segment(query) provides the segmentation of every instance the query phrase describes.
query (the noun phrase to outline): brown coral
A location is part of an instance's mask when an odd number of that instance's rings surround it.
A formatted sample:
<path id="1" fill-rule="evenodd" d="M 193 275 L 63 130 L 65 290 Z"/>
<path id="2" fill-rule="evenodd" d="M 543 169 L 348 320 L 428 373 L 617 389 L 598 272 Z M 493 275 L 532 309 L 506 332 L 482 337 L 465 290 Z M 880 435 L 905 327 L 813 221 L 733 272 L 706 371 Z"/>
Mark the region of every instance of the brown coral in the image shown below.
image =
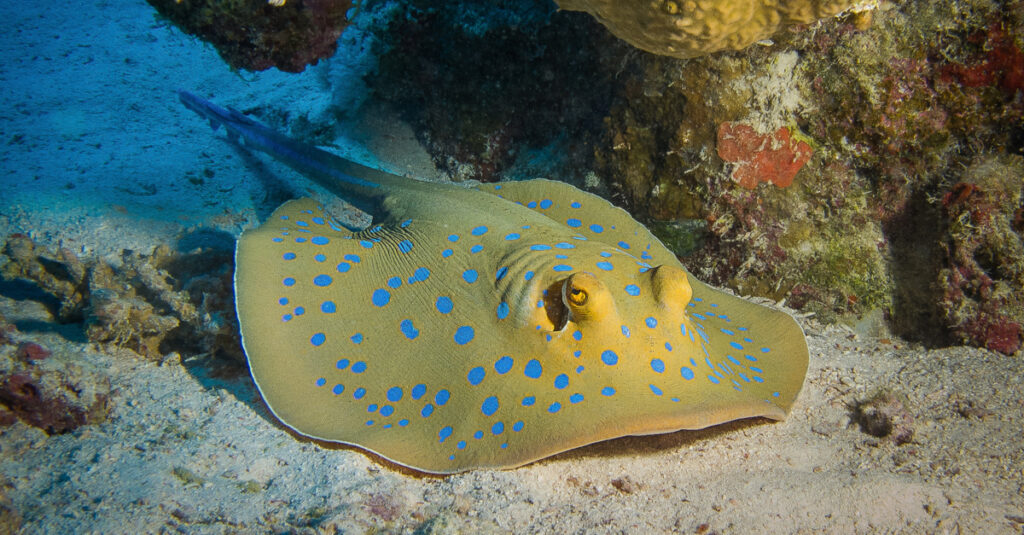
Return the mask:
<path id="1" fill-rule="evenodd" d="M 856 4 L 848 0 L 826 0 L 822 1 L 792 0 L 773 1 L 757 0 L 658 0 L 647 2 L 612 0 L 557 0 L 559 7 L 566 10 L 589 12 L 618 37 L 641 49 L 657 54 L 681 58 L 695 57 L 721 50 L 739 50 L 768 37 L 780 30 L 798 24 L 805 24 L 840 13 Z"/>
<path id="2" fill-rule="evenodd" d="M 216 0 L 147 0 L 157 11 L 184 31 L 212 44 L 231 67 L 253 70 L 263 70 L 274 67 L 287 72 L 301 72 L 308 64 L 316 64 L 319 59 L 329 57 L 335 52 L 337 39 L 347 24 L 346 14 L 353 4 L 348 0 L 310 0 L 287 2 L 270 2 L 255 0 L 224 2 Z"/>

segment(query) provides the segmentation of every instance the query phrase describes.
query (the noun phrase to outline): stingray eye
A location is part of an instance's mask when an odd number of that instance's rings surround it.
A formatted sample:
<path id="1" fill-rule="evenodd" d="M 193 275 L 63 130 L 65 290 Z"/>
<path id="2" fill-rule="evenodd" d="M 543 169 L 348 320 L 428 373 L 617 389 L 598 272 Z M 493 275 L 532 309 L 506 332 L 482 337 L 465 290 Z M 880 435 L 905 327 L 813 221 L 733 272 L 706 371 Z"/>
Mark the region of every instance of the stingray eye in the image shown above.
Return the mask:
<path id="1" fill-rule="evenodd" d="M 583 289 L 576 287 L 571 287 L 567 293 L 568 301 L 573 305 L 578 307 L 586 304 L 588 300 L 588 293 Z"/>

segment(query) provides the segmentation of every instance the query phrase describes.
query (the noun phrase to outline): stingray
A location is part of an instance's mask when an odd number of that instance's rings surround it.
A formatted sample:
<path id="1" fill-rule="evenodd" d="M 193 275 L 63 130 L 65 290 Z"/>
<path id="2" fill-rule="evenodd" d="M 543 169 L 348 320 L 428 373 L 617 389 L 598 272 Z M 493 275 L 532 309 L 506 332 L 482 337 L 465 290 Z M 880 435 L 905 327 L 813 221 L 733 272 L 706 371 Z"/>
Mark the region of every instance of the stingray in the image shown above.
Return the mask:
<path id="1" fill-rule="evenodd" d="M 784 419 L 802 387 L 809 358 L 803 330 L 788 314 L 719 291 L 693 278 L 665 246 L 629 214 L 599 197 L 560 182 L 541 179 L 463 187 L 408 179 L 363 166 L 281 135 L 234 110 L 222 108 L 185 92 L 178 92 L 183 103 L 248 147 L 273 155 L 372 216 L 372 224 L 360 230 L 343 227 L 312 198 L 292 200 L 279 207 L 263 225 L 242 233 L 236 248 L 235 295 L 243 345 L 254 382 L 276 419 L 303 436 L 359 447 L 421 472 L 443 474 L 481 468 L 511 468 L 580 446 L 617 437 L 697 429 L 742 418 Z"/>

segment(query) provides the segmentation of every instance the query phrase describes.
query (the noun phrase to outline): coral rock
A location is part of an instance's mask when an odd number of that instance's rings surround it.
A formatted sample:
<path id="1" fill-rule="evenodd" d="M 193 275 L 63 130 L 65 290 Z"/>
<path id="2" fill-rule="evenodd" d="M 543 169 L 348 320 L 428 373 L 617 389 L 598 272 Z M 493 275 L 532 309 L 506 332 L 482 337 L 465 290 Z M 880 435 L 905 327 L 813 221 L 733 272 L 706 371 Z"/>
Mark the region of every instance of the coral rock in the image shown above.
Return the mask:
<path id="1" fill-rule="evenodd" d="M 309 0 L 289 2 L 226 2 L 215 0 L 147 0 L 157 11 L 184 31 L 212 44 L 231 67 L 253 70 L 263 70 L 273 67 L 289 72 L 301 72 L 309 64 L 316 64 L 319 59 L 331 56 L 335 52 L 337 40 L 347 24 L 346 14 L 353 4 L 348 0 Z"/>
<path id="2" fill-rule="evenodd" d="M 51 354 L 50 350 L 34 342 L 23 342 L 18 346 L 17 353 L 18 358 L 31 362 L 43 360 L 50 356 Z"/>
<path id="3" fill-rule="evenodd" d="M 812 149 L 806 142 L 794 140 L 788 128 L 781 127 L 772 134 L 759 134 L 750 125 L 725 122 L 719 126 L 717 148 L 718 154 L 723 160 L 737 164 L 731 175 L 731 179 L 746 189 L 752 189 L 762 182 L 768 182 L 780 187 L 789 186 L 798 172 L 811 157 Z"/>
<path id="4" fill-rule="evenodd" d="M 840 13 L 859 3 L 846 0 L 827 0 L 812 2 L 805 0 L 768 1 L 764 0 L 710 0 L 688 1 L 664 0 L 647 1 L 599 0 L 557 0 L 559 7 L 566 10 L 589 12 L 618 37 L 641 49 L 657 54 L 681 58 L 690 58 L 726 49 L 739 50 L 758 41 L 769 37 L 781 29 L 798 24 L 805 24 Z"/>

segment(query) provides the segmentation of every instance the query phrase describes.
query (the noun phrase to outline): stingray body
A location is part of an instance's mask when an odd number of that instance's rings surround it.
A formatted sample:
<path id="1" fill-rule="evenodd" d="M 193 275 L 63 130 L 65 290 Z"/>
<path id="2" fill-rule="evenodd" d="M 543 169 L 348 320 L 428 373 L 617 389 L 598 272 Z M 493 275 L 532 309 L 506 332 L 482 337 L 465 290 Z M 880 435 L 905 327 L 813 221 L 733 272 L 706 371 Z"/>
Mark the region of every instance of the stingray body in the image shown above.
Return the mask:
<path id="1" fill-rule="evenodd" d="M 672 253 L 627 213 L 604 200 L 563 183 L 540 180 L 461 187 L 405 179 L 355 164 L 285 137 L 232 110 L 225 110 L 187 93 L 180 93 L 182 102 L 251 147 L 275 155 L 373 215 L 371 227 L 353 232 L 341 227 L 311 199 L 292 200 L 279 208 L 264 225 L 243 234 L 236 249 L 236 303 L 244 346 L 254 380 L 275 417 L 302 435 L 362 447 L 400 464 L 431 473 L 450 473 L 481 467 L 514 467 L 575 447 L 615 437 L 695 429 L 746 417 L 784 418 L 801 388 L 807 368 L 807 348 L 802 331 L 789 315 L 722 293 L 690 277 Z"/>

